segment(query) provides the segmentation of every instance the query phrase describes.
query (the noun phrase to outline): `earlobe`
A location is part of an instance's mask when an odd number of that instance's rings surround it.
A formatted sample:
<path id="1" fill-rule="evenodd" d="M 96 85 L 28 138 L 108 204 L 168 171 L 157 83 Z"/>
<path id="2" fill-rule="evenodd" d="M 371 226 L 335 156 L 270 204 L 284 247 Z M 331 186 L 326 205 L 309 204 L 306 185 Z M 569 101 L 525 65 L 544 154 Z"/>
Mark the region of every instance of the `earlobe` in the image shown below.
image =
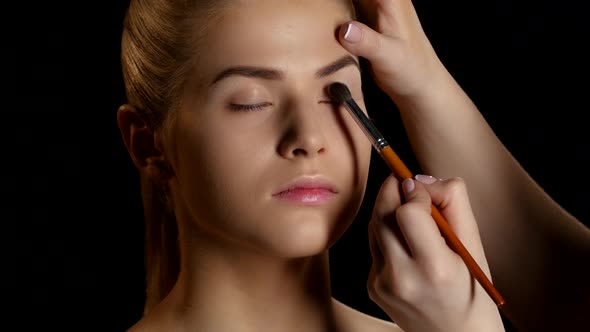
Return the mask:
<path id="1" fill-rule="evenodd" d="M 138 109 L 132 105 L 128 104 L 124 104 L 119 107 L 117 114 L 117 121 L 124 144 L 135 166 L 154 181 L 159 182 L 165 182 L 172 176 L 172 172 L 171 168 L 157 143 L 158 141 L 155 132 L 150 127 Z"/>

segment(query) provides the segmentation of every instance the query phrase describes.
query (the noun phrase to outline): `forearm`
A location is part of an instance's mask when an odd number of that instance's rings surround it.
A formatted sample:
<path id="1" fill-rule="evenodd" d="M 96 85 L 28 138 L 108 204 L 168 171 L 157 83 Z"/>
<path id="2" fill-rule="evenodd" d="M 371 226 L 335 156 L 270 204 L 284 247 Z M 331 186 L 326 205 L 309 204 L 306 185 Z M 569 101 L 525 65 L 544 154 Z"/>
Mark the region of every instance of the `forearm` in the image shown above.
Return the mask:
<path id="1" fill-rule="evenodd" d="M 495 283 L 510 303 L 514 316 L 521 317 L 527 330 L 549 327 L 548 319 L 556 318 L 553 306 L 547 304 L 560 303 L 571 298 L 565 283 L 573 288 L 587 287 L 581 276 L 589 277 L 588 267 L 580 269 L 577 259 L 589 259 L 590 234 L 582 224 L 564 210 L 545 193 L 512 156 L 491 129 L 477 108 L 449 74 L 445 72 L 440 75 L 430 93 L 418 98 L 393 98 L 398 106 L 412 146 L 417 159 L 424 172 L 440 178 L 462 177 L 467 183 L 474 212 L 477 218 L 484 245 Z M 564 278 L 575 277 L 580 276 L 578 281 Z"/>

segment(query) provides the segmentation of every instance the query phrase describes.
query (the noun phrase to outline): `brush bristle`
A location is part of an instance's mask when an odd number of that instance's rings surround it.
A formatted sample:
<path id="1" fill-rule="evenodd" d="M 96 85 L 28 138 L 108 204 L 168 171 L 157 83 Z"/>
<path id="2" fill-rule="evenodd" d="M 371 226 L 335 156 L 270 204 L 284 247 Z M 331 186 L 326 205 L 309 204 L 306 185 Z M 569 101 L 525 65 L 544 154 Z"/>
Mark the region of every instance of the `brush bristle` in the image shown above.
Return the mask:
<path id="1" fill-rule="evenodd" d="M 336 82 L 329 85 L 328 91 L 330 96 L 335 102 L 342 103 L 352 98 L 351 95 L 350 91 L 346 85 L 342 83 L 338 82 Z"/>

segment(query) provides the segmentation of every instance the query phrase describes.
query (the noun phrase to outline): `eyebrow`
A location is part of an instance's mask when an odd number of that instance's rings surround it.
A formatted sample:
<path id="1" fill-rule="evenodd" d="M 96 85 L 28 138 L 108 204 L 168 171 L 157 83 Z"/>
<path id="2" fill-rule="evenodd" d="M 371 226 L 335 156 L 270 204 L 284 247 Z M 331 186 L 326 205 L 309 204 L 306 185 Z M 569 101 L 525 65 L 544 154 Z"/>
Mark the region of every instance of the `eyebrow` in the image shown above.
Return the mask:
<path id="1" fill-rule="evenodd" d="M 283 79 L 285 75 L 283 71 L 277 69 L 252 66 L 239 66 L 228 68 L 219 73 L 212 82 L 211 85 L 231 76 L 239 76 L 264 79 L 267 80 L 279 80 Z M 350 55 L 346 55 L 332 62 L 316 71 L 315 78 L 323 78 L 331 75 L 348 66 L 355 66 L 360 72 L 360 67 L 358 61 Z"/>

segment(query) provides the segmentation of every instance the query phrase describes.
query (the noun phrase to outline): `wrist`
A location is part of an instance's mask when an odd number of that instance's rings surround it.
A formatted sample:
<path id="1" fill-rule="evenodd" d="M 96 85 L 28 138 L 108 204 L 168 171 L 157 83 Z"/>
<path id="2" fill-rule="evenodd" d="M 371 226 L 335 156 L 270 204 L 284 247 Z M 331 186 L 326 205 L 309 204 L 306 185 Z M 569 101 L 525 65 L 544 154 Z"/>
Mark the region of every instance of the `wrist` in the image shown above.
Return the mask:
<path id="1" fill-rule="evenodd" d="M 387 94 L 389 95 L 402 113 L 412 112 L 435 112 L 440 109 L 446 109 L 446 106 L 453 103 L 453 99 L 459 98 L 463 98 L 464 93 L 455 80 L 445 67 L 441 64 L 437 70 L 430 71 L 432 74 L 425 80 L 424 84 L 420 85 L 420 89 L 408 94 L 397 94 L 393 92 Z"/>

